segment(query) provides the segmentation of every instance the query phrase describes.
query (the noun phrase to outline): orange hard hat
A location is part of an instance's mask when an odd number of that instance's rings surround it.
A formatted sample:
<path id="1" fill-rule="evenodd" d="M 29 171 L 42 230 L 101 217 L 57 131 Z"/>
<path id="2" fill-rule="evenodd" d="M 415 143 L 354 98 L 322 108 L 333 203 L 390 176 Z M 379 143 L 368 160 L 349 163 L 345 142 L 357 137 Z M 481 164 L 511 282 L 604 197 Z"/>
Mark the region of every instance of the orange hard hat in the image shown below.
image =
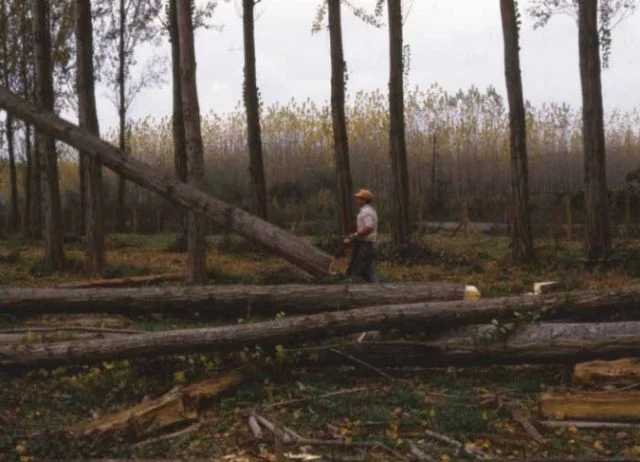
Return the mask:
<path id="1" fill-rule="evenodd" d="M 367 201 L 371 201 L 373 199 L 373 195 L 369 190 L 365 189 L 361 189 L 353 196 Z"/>

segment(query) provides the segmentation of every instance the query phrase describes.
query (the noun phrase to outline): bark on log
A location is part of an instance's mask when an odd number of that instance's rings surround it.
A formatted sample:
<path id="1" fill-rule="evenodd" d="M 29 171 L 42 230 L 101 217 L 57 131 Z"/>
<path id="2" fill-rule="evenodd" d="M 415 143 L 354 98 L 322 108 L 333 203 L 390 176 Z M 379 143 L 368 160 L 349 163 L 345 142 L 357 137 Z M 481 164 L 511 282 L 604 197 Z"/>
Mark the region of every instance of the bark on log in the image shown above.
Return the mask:
<path id="1" fill-rule="evenodd" d="M 76 281 L 69 283 L 60 284 L 55 287 L 62 289 L 92 288 L 109 287 L 143 286 L 149 284 L 177 281 L 182 281 L 185 277 L 184 273 L 181 272 L 177 273 L 170 273 L 141 276 L 135 276 L 119 278 L 103 278 L 80 281 Z"/>
<path id="2" fill-rule="evenodd" d="M 631 352 L 640 352 L 640 322 L 620 323 L 544 323 L 527 325 L 504 340 L 490 338 L 496 327 L 492 325 L 469 326 L 429 341 L 390 341 L 356 342 L 320 347 L 285 350 L 285 354 L 295 355 L 305 363 L 319 366 L 345 364 L 357 365 L 345 356 L 330 351 L 335 350 L 363 361 L 375 367 L 414 367 L 475 366 L 498 364 L 533 364 L 550 363 L 559 364 L 570 363 L 587 358 L 602 358 L 619 356 Z"/>
<path id="3" fill-rule="evenodd" d="M 587 385 L 619 383 L 626 382 L 637 383 L 640 378 L 640 362 L 635 358 L 624 358 L 614 361 L 605 361 L 599 360 L 576 364 L 573 373 L 573 379 L 574 383 Z"/>
<path id="4" fill-rule="evenodd" d="M 117 148 L 75 125 L 68 122 L 51 112 L 39 110 L 35 105 L 17 96 L 4 87 L 0 87 L 0 108 L 4 109 L 7 113 L 28 123 L 45 133 L 76 148 L 81 152 L 101 161 L 103 165 L 119 174 L 124 178 L 146 189 L 156 193 L 163 198 L 187 209 L 198 213 L 252 241 L 315 276 L 324 276 L 328 274 L 334 258 L 315 247 L 304 239 L 291 234 L 274 225 L 207 194 L 172 177 L 164 177 L 147 164 L 124 156 Z"/>
<path id="5" fill-rule="evenodd" d="M 640 392 L 617 392 L 555 393 L 544 393 L 539 396 L 538 406 L 542 416 L 559 420 L 567 419 L 601 420 L 630 421 L 638 421 L 640 414 Z"/>
<path id="6" fill-rule="evenodd" d="M 240 317 L 248 313 L 273 314 L 283 310 L 288 314 L 313 313 L 380 304 L 441 300 L 463 300 L 465 286 L 457 283 L 441 282 L 427 283 L 378 284 L 330 285 L 307 285 L 297 284 L 262 286 L 216 286 L 124 288 L 118 289 L 10 289 L 0 290 L 0 314 L 19 315 L 37 313 L 123 313 L 128 314 L 160 312 L 191 313 L 198 310 L 201 315 L 213 314 Z"/>
<path id="7" fill-rule="evenodd" d="M 139 357 L 145 355 L 181 354 L 202 351 L 228 351 L 240 347 L 259 344 L 265 346 L 278 344 L 287 345 L 302 341 L 306 342 L 371 330 L 400 329 L 407 331 L 426 331 L 436 333 L 452 327 L 490 321 L 494 319 L 507 320 L 517 318 L 514 314 L 526 311 L 536 312 L 538 316 L 578 315 L 589 310 L 606 311 L 612 305 L 620 305 L 620 291 L 613 290 L 600 295 L 588 292 L 576 294 L 568 293 L 534 297 L 528 296 L 487 299 L 476 301 L 437 302 L 379 306 L 293 317 L 274 321 L 208 328 L 178 330 L 135 335 L 115 342 L 107 340 L 95 340 L 80 342 L 61 342 L 44 346 L 27 346 L 0 349 L 0 366 L 41 366 L 71 364 L 120 358 Z M 625 293 L 633 294 L 622 300 L 637 306 L 637 290 L 630 292 L 628 288 Z M 630 342 L 634 345 L 628 349 L 635 349 L 636 332 L 630 336 L 623 336 L 620 342 Z"/>

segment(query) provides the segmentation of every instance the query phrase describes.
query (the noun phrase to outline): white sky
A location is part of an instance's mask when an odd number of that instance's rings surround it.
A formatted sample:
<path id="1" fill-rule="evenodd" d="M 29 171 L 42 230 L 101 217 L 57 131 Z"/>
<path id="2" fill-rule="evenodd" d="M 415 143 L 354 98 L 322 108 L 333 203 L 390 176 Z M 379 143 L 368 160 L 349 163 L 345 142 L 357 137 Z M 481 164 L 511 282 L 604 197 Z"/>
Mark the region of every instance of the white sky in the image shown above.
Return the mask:
<path id="1" fill-rule="evenodd" d="M 450 92 L 476 85 L 482 90 L 491 84 L 505 95 L 502 35 L 498 0 L 416 0 L 403 29 L 405 42 L 411 46 L 411 65 L 408 85 L 424 88 L 436 82 Z M 320 103 L 328 100 L 330 95 L 329 39 L 327 30 L 311 35 L 311 27 L 319 0 L 263 0 L 257 7 L 256 38 L 258 84 L 266 104 L 310 98 Z M 580 106 L 580 83 L 578 66 L 577 27 L 573 19 L 565 16 L 554 17 L 545 28 L 533 30 L 533 22 L 524 13 L 521 33 L 521 62 L 525 98 L 538 105 L 544 102 L 567 102 L 576 108 Z M 223 31 L 199 30 L 196 34 L 197 79 L 201 112 L 226 112 L 234 109 L 242 94 L 243 46 L 241 19 L 233 2 L 219 4 L 212 22 L 225 26 Z M 345 7 L 343 13 L 343 35 L 345 55 L 350 75 L 348 85 L 349 92 L 379 89 L 386 93 L 388 82 L 388 31 L 363 24 Z M 606 110 L 617 108 L 627 110 L 639 107 L 640 55 L 637 51 L 640 38 L 640 12 L 614 29 L 610 69 L 603 72 L 603 96 Z M 138 96 L 131 110 L 131 117 L 135 119 L 149 115 L 160 117 L 171 114 L 171 86 L 170 81 L 161 88 L 146 90 Z M 101 96 L 98 102 L 101 132 L 116 126 L 117 115 L 110 101 Z M 376 0 L 352 0 L 358 4 L 372 8 Z M 160 52 L 169 53 L 168 43 Z M 520 0 L 521 9 L 529 2 Z M 167 79 L 172 75 L 167 68 Z"/>

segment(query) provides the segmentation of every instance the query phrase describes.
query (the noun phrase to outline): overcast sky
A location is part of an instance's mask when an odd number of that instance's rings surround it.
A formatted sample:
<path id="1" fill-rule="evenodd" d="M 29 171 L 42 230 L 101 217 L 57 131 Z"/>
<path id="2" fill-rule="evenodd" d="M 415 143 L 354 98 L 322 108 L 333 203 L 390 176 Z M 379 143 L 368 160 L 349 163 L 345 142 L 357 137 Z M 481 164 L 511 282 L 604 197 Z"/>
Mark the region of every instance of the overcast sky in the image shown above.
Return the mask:
<path id="1" fill-rule="evenodd" d="M 492 84 L 505 95 L 501 26 L 498 0 L 416 0 L 405 23 L 404 40 L 411 48 L 410 86 L 427 87 L 435 82 L 452 92 L 475 85 L 483 89 Z M 319 0 L 263 0 L 257 7 L 256 38 L 258 84 L 266 104 L 310 98 L 320 103 L 328 100 L 330 95 L 329 37 L 326 31 L 311 35 L 311 27 Z M 567 102 L 578 108 L 580 104 L 580 85 L 578 63 L 577 26 L 574 20 L 566 16 L 555 17 L 545 28 L 533 30 L 533 21 L 524 15 L 521 36 L 521 62 L 525 98 L 536 104 L 544 102 Z M 219 5 L 212 22 L 224 26 L 223 31 L 199 30 L 196 35 L 197 81 L 201 113 L 232 111 L 242 96 L 242 26 L 237 5 L 240 0 Z M 344 8 L 343 17 L 343 33 L 345 56 L 350 74 L 348 86 L 350 92 L 379 89 L 386 92 L 388 81 L 388 31 L 365 25 Z M 640 37 L 640 13 L 636 13 L 614 29 L 610 68 L 603 73 L 603 90 L 605 109 L 639 107 L 640 55 L 637 51 Z M 160 117 L 171 114 L 171 86 L 169 82 L 160 88 L 143 91 L 131 108 L 131 117 L 135 119 L 149 115 Z M 116 126 L 117 116 L 112 104 L 104 97 L 99 98 L 101 132 Z M 351 0 L 363 6 L 373 7 L 375 0 Z M 168 43 L 159 52 L 169 54 Z M 523 8 L 528 2 L 520 1 Z"/>

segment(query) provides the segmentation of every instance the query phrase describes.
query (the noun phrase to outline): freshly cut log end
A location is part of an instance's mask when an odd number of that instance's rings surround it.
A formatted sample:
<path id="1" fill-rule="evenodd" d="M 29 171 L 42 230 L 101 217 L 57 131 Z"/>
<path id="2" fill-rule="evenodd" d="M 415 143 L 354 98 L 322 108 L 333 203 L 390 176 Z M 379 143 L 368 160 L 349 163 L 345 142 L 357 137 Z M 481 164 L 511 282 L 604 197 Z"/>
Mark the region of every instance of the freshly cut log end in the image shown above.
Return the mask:
<path id="1" fill-rule="evenodd" d="M 573 383 L 585 385 L 608 384 L 627 382 L 638 382 L 640 379 L 640 361 L 634 358 L 623 358 L 618 360 L 610 361 L 599 360 L 581 363 L 575 365 L 573 373 Z"/>
<path id="2" fill-rule="evenodd" d="M 586 392 L 582 393 L 544 393 L 539 396 L 538 405 L 541 415 L 546 418 L 558 420 L 585 420 L 596 421 L 600 420 L 617 421 L 635 421 L 640 420 L 640 392 Z"/>

